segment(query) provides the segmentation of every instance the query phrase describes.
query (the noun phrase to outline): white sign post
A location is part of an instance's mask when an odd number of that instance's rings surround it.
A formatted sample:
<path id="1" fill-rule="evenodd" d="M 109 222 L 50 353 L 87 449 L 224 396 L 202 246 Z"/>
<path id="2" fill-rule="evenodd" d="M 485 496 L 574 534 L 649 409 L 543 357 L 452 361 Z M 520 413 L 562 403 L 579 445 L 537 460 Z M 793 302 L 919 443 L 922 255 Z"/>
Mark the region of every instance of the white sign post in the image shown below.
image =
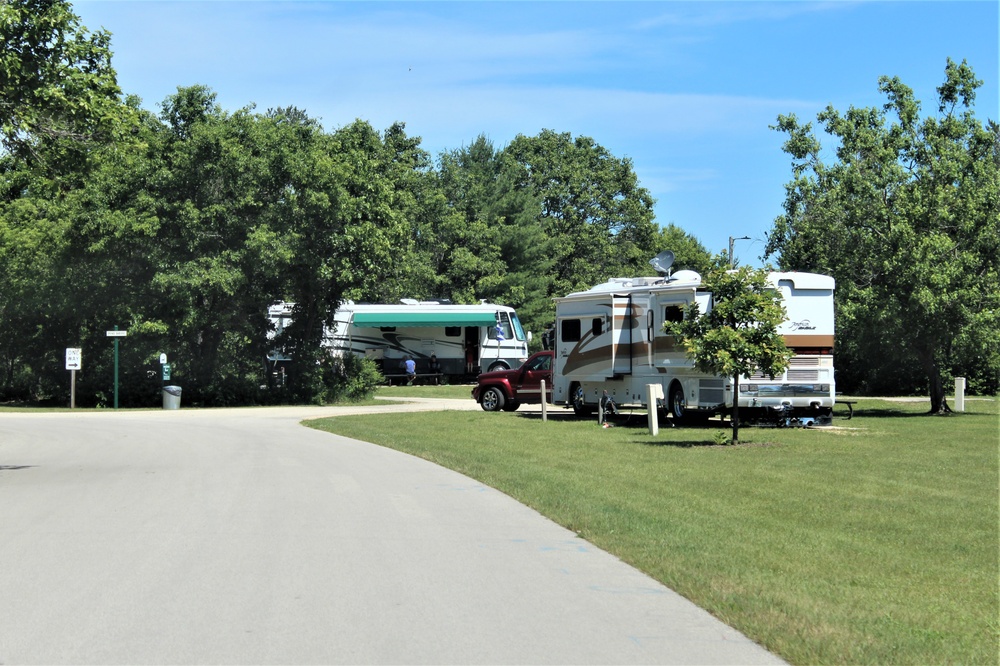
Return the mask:
<path id="1" fill-rule="evenodd" d="M 82 369 L 82 348 L 66 348 L 66 369 L 71 371 L 71 409 L 75 409 L 75 374 L 77 370 Z"/>

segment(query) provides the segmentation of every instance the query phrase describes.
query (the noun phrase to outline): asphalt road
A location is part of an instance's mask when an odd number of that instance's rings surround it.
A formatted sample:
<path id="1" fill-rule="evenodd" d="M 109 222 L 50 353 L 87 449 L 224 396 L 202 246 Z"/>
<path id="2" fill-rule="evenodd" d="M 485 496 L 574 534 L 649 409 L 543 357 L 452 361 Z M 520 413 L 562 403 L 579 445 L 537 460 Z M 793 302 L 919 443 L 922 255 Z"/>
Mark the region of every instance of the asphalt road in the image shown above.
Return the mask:
<path id="1" fill-rule="evenodd" d="M 299 426 L 301 418 L 338 413 L 336 408 L 271 408 L 257 409 L 0 414 L 0 663 L 83 664 L 397 664 L 643 664 L 767 664 L 780 660 L 666 588 L 501 493 L 461 475 L 398 452 Z M 364 411 L 441 408 L 433 404 L 368 408 Z M 469 400 L 452 404 L 461 408 L 477 408 Z"/>

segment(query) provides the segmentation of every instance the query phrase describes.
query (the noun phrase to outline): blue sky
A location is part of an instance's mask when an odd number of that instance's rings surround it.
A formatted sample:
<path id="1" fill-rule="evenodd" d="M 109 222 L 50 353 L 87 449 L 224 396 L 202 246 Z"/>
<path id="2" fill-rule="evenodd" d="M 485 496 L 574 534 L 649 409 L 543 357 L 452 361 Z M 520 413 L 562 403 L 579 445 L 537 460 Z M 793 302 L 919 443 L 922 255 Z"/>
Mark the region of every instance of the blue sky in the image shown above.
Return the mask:
<path id="1" fill-rule="evenodd" d="M 642 185 L 656 198 L 656 222 L 677 224 L 715 253 L 727 248 L 729 236 L 752 238 L 735 244 L 738 260 L 759 266 L 766 234 L 780 211 L 791 163 L 781 149 L 782 135 L 769 129 L 780 113 L 811 121 L 824 107 L 880 106 L 879 75 L 897 76 L 914 90 L 925 114 L 936 113 L 936 88 L 943 80 L 946 59 L 967 60 L 983 83 L 975 104 L 978 118 L 998 120 L 998 1 L 977 2 L 435 2 L 134 2 L 78 0 L 73 7 L 88 28 L 111 30 L 115 65 L 123 91 L 140 96 L 151 111 L 179 86 L 203 84 L 214 89 L 223 108 L 298 106 L 331 130 L 361 118 L 381 130 L 400 120 L 432 155 L 467 145 L 483 133 L 500 149 L 518 134 L 532 136 L 544 129 L 591 137 L 614 155 L 631 159 Z"/>

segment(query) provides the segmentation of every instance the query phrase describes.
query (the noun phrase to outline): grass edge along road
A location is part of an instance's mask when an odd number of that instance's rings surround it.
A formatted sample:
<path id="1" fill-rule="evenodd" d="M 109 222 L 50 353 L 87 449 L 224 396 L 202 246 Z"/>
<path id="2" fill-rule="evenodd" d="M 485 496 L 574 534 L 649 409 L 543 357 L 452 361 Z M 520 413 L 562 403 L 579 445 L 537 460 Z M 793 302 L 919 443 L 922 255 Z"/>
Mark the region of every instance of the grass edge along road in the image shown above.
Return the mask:
<path id="1" fill-rule="evenodd" d="M 310 426 L 407 452 L 468 475 L 507 494 L 655 578 L 794 664 L 863 664 L 998 663 L 998 551 L 998 442 L 1000 422 L 997 400 L 967 402 L 967 413 L 941 417 L 926 416 L 926 403 L 895 403 L 860 399 L 853 420 L 836 417 L 834 430 L 744 428 L 739 447 L 713 445 L 719 427 L 663 429 L 655 439 L 647 433 L 644 416 L 605 430 L 594 422 L 559 418 L 542 423 L 537 414 L 454 412 L 339 417 L 310 422 Z"/>

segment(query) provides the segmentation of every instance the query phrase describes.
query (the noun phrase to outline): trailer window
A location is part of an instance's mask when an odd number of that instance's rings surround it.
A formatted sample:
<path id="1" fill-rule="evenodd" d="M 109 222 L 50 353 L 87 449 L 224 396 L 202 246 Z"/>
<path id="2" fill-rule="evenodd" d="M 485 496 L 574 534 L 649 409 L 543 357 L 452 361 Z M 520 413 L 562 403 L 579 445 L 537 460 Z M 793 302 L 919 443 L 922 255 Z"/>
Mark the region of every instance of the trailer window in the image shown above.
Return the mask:
<path id="1" fill-rule="evenodd" d="M 396 328 L 395 326 L 382 326 L 381 328 L 380 326 L 380 331 L 385 332 L 393 332 L 397 329 Z"/>
<path id="2" fill-rule="evenodd" d="M 560 332 L 560 339 L 564 342 L 575 342 L 580 340 L 581 336 L 581 321 L 578 319 L 565 319 L 561 321 Z"/>
<path id="3" fill-rule="evenodd" d="M 664 319 L 664 323 L 681 323 L 684 319 L 684 311 L 681 306 L 673 305 L 665 306 Z"/>
<path id="4" fill-rule="evenodd" d="M 445 328 L 445 335 L 448 337 L 460 337 L 462 331 L 461 327 L 449 326 Z"/>
<path id="5" fill-rule="evenodd" d="M 601 335 L 603 331 L 603 318 L 594 318 L 592 321 L 592 335 L 596 337 Z"/>

